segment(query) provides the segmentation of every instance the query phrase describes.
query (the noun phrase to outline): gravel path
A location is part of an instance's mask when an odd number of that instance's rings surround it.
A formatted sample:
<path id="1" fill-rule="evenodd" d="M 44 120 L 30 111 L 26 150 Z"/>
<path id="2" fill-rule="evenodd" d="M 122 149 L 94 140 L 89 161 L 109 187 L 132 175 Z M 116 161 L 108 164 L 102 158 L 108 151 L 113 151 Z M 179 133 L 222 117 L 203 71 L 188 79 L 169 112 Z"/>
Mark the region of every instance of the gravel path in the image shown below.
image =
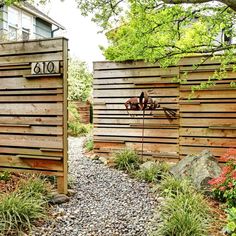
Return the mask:
<path id="1" fill-rule="evenodd" d="M 150 221 L 153 217 L 156 203 L 147 184 L 130 179 L 127 175 L 120 171 L 109 168 L 95 161 L 90 160 L 84 157 L 82 153 L 82 145 L 85 138 L 70 138 L 69 142 L 70 154 L 69 172 L 74 177 L 76 194 L 71 198 L 70 202 L 57 206 L 56 213 L 56 221 L 46 226 L 42 227 L 38 235 L 48 235 L 57 236 L 61 235 L 68 236 L 142 236 L 148 235 L 147 230 Z"/>

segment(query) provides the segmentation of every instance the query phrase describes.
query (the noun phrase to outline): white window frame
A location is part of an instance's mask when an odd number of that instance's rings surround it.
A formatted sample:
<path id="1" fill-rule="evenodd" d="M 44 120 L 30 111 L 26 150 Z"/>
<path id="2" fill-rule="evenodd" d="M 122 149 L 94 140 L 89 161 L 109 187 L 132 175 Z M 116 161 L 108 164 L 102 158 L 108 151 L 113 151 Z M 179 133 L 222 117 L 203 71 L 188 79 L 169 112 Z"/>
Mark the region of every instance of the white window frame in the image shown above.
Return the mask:
<path id="1" fill-rule="evenodd" d="M 8 19 L 8 23 L 7 30 L 9 33 L 9 26 L 17 29 L 17 39 L 15 40 L 23 39 L 23 31 L 27 33 L 29 33 L 29 39 L 33 39 L 34 37 L 34 19 L 33 15 L 30 14 L 25 11 L 22 10 L 13 6 L 9 6 L 11 7 L 8 7 L 8 13 L 10 9 L 14 9 L 13 10 L 18 12 L 18 22 L 16 26 L 11 24 L 10 23 Z M 28 16 L 30 19 L 30 26 L 29 31 L 24 29 L 23 26 L 23 15 Z"/>

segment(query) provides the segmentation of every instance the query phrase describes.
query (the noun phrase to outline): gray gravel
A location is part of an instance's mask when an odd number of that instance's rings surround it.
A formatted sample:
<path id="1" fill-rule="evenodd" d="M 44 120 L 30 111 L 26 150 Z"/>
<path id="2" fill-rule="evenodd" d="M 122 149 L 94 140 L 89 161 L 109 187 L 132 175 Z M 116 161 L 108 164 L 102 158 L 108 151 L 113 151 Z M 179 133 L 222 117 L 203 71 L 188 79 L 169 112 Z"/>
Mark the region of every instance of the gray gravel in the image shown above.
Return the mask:
<path id="1" fill-rule="evenodd" d="M 69 141 L 70 156 L 69 169 L 70 174 L 73 178 L 75 194 L 69 202 L 56 207 L 54 211 L 55 220 L 40 228 L 34 235 L 46 235 L 59 236 L 57 235 L 72 236 L 143 236 L 148 235 L 147 229 L 150 228 L 150 221 L 153 219 L 156 206 L 156 202 L 150 191 L 150 189 L 146 183 L 139 182 L 129 177 L 123 172 L 113 169 L 107 167 L 97 161 L 93 161 L 83 156 L 82 149 L 84 138 L 70 138 Z"/>

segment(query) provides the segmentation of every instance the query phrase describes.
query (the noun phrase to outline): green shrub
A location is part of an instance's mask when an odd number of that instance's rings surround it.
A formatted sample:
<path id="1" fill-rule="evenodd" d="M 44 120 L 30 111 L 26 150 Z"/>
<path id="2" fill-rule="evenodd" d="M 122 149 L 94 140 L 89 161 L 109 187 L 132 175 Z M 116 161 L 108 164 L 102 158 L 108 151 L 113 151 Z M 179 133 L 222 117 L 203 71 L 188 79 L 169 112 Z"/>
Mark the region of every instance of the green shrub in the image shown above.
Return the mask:
<path id="1" fill-rule="evenodd" d="M 159 229 L 154 235 L 167 236 L 199 236 L 208 235 L 210 214 L 210 210 L 202 195 L 198 193 L 188 192 L 190 193 L 181 193 L 177 194 L 174 198 L 167 199 L 167 200 L 162 208 L 162 213 L 161 215 L 163 222 L 162 226 Z"/>
<path id="2" fill-rule="evenodd" d="M 161 163 L 156 163 L 150 166 L 150 168 L 144 168 L 137 171 L 136 171 L 135 175 L 138 179 L 147 181 L 148 182 L 156 182 L 160 181 L 163 177 L 164 176 L 168 173 L 169 169 L 169 168 L 168 164 L 164 162 L 159 162 Z"/>
<path id="3" fill-rule="evenodd" d="M 73 121 L 68 123 L 68 133 L 73 136 L 80 136 L 85 135 L 89 133 L 91 129 L 91 125 L 88 125 L 82 124 L 78 121 Z"/>
<path id="4" fill-rule="evenodd" d="M 0 172 L 0 180 L 6 181 L 10 180 L 11 176 L 11 174 L 7 171 L 2 171 L 4 172 Z"/>
<path id="5" fill-rule="evenodd" d="M 85 143 L 85 148 L 88 152 L 93 150 L 94 146 L 94 143 L 92 138 L 91 138 L 87 139 L 87 141 Z"/>
<path id="6" fill-rule="evenodd" d="M 129 172 L 138 169 L 140 162 L 139 157 L 136 151 L 129 149 L 125 149 L 115 153 L 115 155 L 114 162 L 117 168 L 121 170 L 124 170 Z"/>
<path id="7" fill-rule="evenodd" d="M 225 232 L 226 231 L 228 235 L 235 236 L 236 236 L 236 208 L 234 207 L 233 207 L 227 210 L 228 215 L 227 220 L 227 222 L 228 222 L 225 228 Z"/>
<path id="8" fill-rule="evenodd" d="M 20 235 L 20 232 L 30 230 L 33 223 L 38 220 L 45 218 L 46 214 L 46 199 L 49 195 L 49 189 L 45 181 L 39 178 L 33 177 L 28 180 L 21 181 L 19 184 L 18 189 L 13 192 L 8 194 L 4 194 L 0 196 L 0 235 L 9 235 L 7 234 L 16 235 Z"/>
<path id="9" fill-rule="evenodd" d="M 186 179 L 178 179 L 170 175 L 166 175 L 161 182 L 160 186 L 159 184 L 159 189 L 162 194 L 163 195 L 167 196 L 171 196 L 181 194 L 179 193 L 186 194 L 191 193 L 195 191 L 195 189 L 192 184 L 190 180 Z"/>

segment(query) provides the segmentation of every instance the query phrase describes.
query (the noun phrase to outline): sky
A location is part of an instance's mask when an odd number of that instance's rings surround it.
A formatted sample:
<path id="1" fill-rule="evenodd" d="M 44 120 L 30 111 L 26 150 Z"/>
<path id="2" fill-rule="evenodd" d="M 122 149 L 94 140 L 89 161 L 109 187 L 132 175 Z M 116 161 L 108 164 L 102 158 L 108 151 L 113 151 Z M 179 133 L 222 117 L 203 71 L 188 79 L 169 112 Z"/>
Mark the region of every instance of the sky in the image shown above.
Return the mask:
<path id="1" fill-rule="evenodd" d="M 98 61 L 105 60 L 104 56 L 99 48 L 99 45 L 107 45 L 105 34 L 97 33 L 100 30 L 96 24 L 92 22 L 90 18 L 81 16 L 80 11 L 76 5 L 75 0 L 63 0 L 65 1 L 57 0 L 51 0 L 44 8 L 46 12 L 49 16 L 62 25 L 66 28 L 65 37 L 69 38 L 69 42 L 70 56 L 79 58 L 79 59 L 86 62 L 90 70 L 92 70 L 92 61 Z"/>

